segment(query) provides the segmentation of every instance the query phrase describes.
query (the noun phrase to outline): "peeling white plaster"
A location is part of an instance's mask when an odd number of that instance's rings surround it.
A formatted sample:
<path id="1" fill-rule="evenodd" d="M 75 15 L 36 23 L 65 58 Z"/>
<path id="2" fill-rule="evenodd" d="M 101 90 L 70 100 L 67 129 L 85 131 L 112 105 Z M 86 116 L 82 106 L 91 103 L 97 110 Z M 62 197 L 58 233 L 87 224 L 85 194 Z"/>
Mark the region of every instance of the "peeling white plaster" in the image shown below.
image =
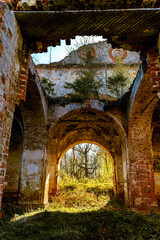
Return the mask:
<path id="1" fill-rule="evenodd" d="M 25 179 L 23 182 L 23 186 L 26 187 L 27 186 L 26 181 Z"/>
<path id="2" fill-rule="evenodd" d="M 39 170 L 38 166 L 36 166 L 36 165 L 32 163 L 33 164 L 28 165 L 27 168 L 28 172 L 27 175 L 37 174 Z"/>
<path id="3" fill-rule="evenodd" d="M 33 162 L 38 160 L 43 159 L 43 157 L 44 151 L 42 150 L 25 150 L 23 154 L 23 159 L 29 160 Z"/>

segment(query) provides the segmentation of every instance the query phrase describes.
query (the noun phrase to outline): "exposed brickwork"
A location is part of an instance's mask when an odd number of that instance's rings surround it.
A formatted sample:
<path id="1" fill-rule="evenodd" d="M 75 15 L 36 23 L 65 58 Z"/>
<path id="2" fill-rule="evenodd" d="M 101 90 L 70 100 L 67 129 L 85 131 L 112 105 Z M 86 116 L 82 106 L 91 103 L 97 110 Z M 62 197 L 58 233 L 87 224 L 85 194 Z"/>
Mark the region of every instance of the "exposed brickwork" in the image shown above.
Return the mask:
<path id="1" fill-rule="evenodd" d="M 14 16 L 9 10 L 6 4 L 1 3 L 0 8 L 0 37 L 1 35 L 0 42 L 0 208 L 1 206 L 2 196 L 3 190 L 6 186 L 6 170 L 7 160 L 9 148 L 10 135 L 11 131 L 12 121 L 15 105 L 16 93 L 17 87 L 17 83 L 19 72 L 20 65 L 19 58 L 19 54 L 22 50 L 22 37 Z"/>
<path id="2" fill-rule="evenodd" d="M 124 187 L 125 178 L 126 172 L 125 174 L 126 169 L 124 168 L 126 160 L 126 145 L 125 147 L 126 140 L 125 131 L 121 125 L 122 123 L 118 121 L 116 115 L 112 116 L 112 117 L 105 113 L 101 110 L 97 110 L 98 104 L 91 103 L 88 107 L 82 106 L 76 110 L 77 105 L 73 111 L 73 104 L 72 107 L 72 112 L 70 106 L 63 107 L 59 107 L 59 113 L 58 110 L 58 105 L 56 111 L 56 116 L 53 113 L 52 118 L 59 116 L 59 119 L 56 118 L 56 124 L 54 124 L 55 119 L 53 119 L 52 127 L 50 128 L 49 133 L 48 149 L 49 153 L 48 160 L 48 174 L 50 174 L 49 195 L 54 195 L 56 191 L 57 187 L 58 165 L 64 153 L 71 147 L 76 144 L 86 142 L 90 142 L 98 144 L 107 150 L 112 157 L 113 161 L 114 176 L 115 190 L 115 196 L 120 197 L 124 197 L 124 193 L 126 190 Z M 66 109 L 71 110 L 66 113 Z M 129 199 L 125 199 L 126 203 Z M 127 195 L 125 192 L 125 196 Z"/>
<path id="3" fill-rule="evenodd" d="M 23 120 L 24 132 L 24 140 L 23 153 L 21 167 L 20 197 L 18 202 L 24 204 L 36 204 L 38 205 L 43 204 L 44 196 L 43 196 L 44 166 L 45 159 L 46 135 L 47 107 L 44 96 L 43 92 L 40 86 L 40 81 L 38 76 L 34 65 L 30 57 L 29 66 L 29 70 L 27 88 L 27 92 L 26 101 L 22 101 L 19 106 L 21 110 Z"/>
<path id="4" fill-rule="evenodd" d="M 150 74 L 152 87 L 153 87 L 153 91 L 156 92 L 158 97 L 160 98 L 160 55 L 158 49 L 151 49 L 148 53 L 149 66 L 149 70 Z"/>
<path id="5" fill-rule="evenodd" d="M 152 140 L 151 142 L 152 131 L 151 127 L 153 112 L 160 93 L 160 80 L 159 82 L 160 62 L 159 54 L 156 49 L 152 49 L 148 52 L 149 68 L 147 72 L 139 75 L 140 79 L 134 82 L 129 108 L 129 124 L 127 127 L 127 113 L 122 110 L 120 115 L 116 108 L 111 112 L 108 111 L 104 113 L 103 104 L 97 104 L 88 102 L 82 105 L 80 110 L 75 104 L 66 107 L 54 106 L 49 109 L 48 124 L 49 129 L 48 161 L 46 167 L 46 137 L 47 107 L 38 76 L 35 67 L 29 57 L 29 51 L 23 43 L 22 37 L 14 16 L 5 3 L 0 5 L 0 107 L 0 208 L 1 206 L 2 194 L 6 184 L 6 170 L 12 124 L 15 105 L 18 101 L 22 114 L 24 130 L 24 149 L 23 153 L 21 174 L 20 197 L 19 202 L 23 203 L 36 204 L 47 202 L 48 189 L 52 194 L 56 184 L 58 173 L 58 164 L 64 152 L 76 142 L 89 141 L 97 143 L 109 150 L 114 160 L 115 170 L 116 194 L 125 194 L 125 200 L 134 207 L 144 209 L 152 207 L 157 207 L 157 199 L 155 194 L 153 165 L 152 158 Z M 50 181 L 50 190 L 49 187 L 49 174 L 52 173 Z M 128 140 L 126 135 L 128 126 Z M 28 73 L 28 65 L 30 69 Z M 40 49 L 43 48 L 41 44 Z"/>
<path id="6" fill-rule="evenodd" d="M 134 208 L 138 208 L 146 210 L 147 208 L 156 207 L 157 205 L 157 199 L 155 193 L 154 174 L 153 170 L 152 151 L 151 135 L 152 135 L 151 125 L 153 112 L 156 104 L 157 100 L 154 92 L 153 94 L 150 78 L 150 74 L 149 69 L 140 82 L 139 87 L 136 93 L 130 114 L 129 125 L 128 139 L 129 145 L 130 172 L 131 196 L 132 201 L 132 205 Z"/>
<path id="7" fill-rule="evenodd" d="M 21 55 L 21 60 L 19 76 L 19 80 L 17 92 L 17 103 L 19 99 L 20 100 L 25 100 L 26 98 L 27 85 L 28 75 L 29 60 L 30 58 L 29 53 L 29 49 L 28 51 L 27 45 L 24 45 L 22 54 Z"/>
<path id="8" fill-rule="evenodd" d="M 155 107 L 154 113 L 152 119 L 152 145 L 153 157 L 153 161 L 157 162 L 158 159 L 160 155 L 160 106 L 158 101 L 156 108 Z M 155 190 L 157 197 L 159 201 L 159 206 L 160 204 L 160 170 L 158 166 L 158 164 L 154 164 L 154 172 L 155 186 Z"/>

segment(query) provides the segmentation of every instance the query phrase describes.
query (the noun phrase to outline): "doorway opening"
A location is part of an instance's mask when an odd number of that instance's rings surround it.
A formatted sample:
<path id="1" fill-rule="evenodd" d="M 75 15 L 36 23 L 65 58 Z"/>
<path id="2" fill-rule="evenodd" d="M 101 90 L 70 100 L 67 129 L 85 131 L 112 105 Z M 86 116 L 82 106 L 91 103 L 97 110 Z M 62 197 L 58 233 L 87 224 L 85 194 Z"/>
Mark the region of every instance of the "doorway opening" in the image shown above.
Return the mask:
<path id="1" fill-rule="evenodd" d="M 52 202 L 57 205 L 58 203 L 60 207 L 71 208 L 80 208 L 95 209 L 103 207 L 112 199 L 114 198 L 114 175 L 115 177 L 113 160 L 110 154 L 99 146 L 91 143 L 81 143 L 72 147 L 63 155 L 62 159 L 59 163 L 58 180 L 58 190 L 56 194 L 52 199 Z"/>
<path id="2" fill-rule="evenodd" d="M 10 203 L 14 204 L 18 204 L 18 200 L 20 192 L 21 171 L 21 163 L 23 148 L 23 128 L 22 123 L 19 116 L 20 114 L 18 109 L 16 109 L 15 114 L 12 125 L 11 137 L 10 139 L 9 154 L 7 162 L 7 188 L 4 190 L 3 201 L 4 204 L 10 204 Z"/>

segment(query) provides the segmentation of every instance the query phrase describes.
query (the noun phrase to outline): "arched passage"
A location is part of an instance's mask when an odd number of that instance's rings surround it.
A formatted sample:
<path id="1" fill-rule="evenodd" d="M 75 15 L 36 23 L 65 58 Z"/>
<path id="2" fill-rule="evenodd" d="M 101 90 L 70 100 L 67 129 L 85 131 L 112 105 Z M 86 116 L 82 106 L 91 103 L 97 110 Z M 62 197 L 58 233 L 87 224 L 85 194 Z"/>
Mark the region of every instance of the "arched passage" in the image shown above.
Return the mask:
<path id="1" fill-rule="evenodd" d="M 159 205 L 160 203 L 160 102 L 158 102 L 156 107 L 155 108 L 152 119 L 152 145 L 153 163 L 154 171 L 155 189 L 155 193 L 158 199 Z"/>
<path id="2" fill-rule="evenodd" d="M 157 199 L 155 193 L 155 188 L 153 167 L 152 150 L 152 118 L 154 110 L 158 100 L 155 93 L 152 88 L 151 83 L 151 76 L 149 70 L 149 68 L 141 80 L 138 75 L 134 83 L 132 90 L 131 99 L 134 98 L 133 105 L 131 104 L 130 114 L 129 118 L 128 137 L 129 152 L 130 164 L 130 178 L 131 204 L 134 208 L 143 209 L 149 209 L 153 207 L 157 207 Z M 134 92 L 136 85 L 139 85 L 138 89 Z"/>
<path id="3" fill-rule="evenodd" d="M 22 156 L 24 139 L 24 135 L 22 118 L 21 113 L 19 108 L 18 107 L 15 109 L 14 118 L 12 124 L 12 128 L 10 142 L 9 150 L 9 154 L 7 162 L 7 187 L 4 191 L 3 202 L 7 202 L 18 203 L 18 199 L 20 191 L 21 171 Z"/>
<path id="4" fill-rule="evenodd" d="M 61 155 L 59 159 L 58 166 L 58 172 L 60 168 L 60 164 L 63 158 L 67 151 L 77 145 L 86 143 L 87 144 L 93 144 L 98 146 L 104 150 L 111 160 L 112 164 L 113 176 L 113 185 L 114 195 L 116 199 L 118 197 L 119 199 L 124 197 L 123 192 L 120 192 L 120 190 L 116 180 L 118 178 L 116 168 L 116 164 L 117 160 L 116 157 L 116 153 L 115 155 L 113 151 L 112 155 L 101 143 L 91 140 L 83 140 L 77 141 L 75 138 L 75 142 L 65 149 L 65 150 Z"/>
<path id="5" fill-rule="evenodd" d="M 44 96 L 42 90 L 40 86 L 40 80 L 35 74 L 34 64 L 32 67 L 31 61 L 31 65 L 29 69 L 29 75 L 27 89 L 26 100 L 25 102 L 21 102 L 20 107 L 22 114 L 23 121 L 24 127 L 24 145 L 22 159 L 21 180 L 20 189 L 19 204 L 43 205 L 44 201 L 43 188 L 44 173 L 43 170 L 45 162 L 46 152 L 46 112 L 45 105 L 46 105 Z"/>
<path id="6" fill-rule="evenodd" d="M 106 150 L 110 152 L 110 154 L 114 160 L 115 171 L 116 185 L 116 195 L 121 196 L 125 194 L 125 202 L 127 202 L 127 191 L 126 184 L 127 180 L 126 178 L 127 174 L 126 173 L 127 169 L 125 168 L 127 159 L 126 152 L 126 138 L 125 133 L 120 124 L 112 117 L 110 115 L 99 110 L 88 108 L 82 108 L 80 109 L 71 111 L 62 117 L 51 127 L 49 131 L 48 152 L 48 158 L 46 180 L 46 197 L 49 191 L 49 195 L 55 194 L 57 188 L 58 166 L 59 162 L 63 155 L 69 148 L 77 143 L 83 142 L 93 142 L 101 146 Z"/>
<path id="7" fill-rule="evenodd" d="M 10 151 L 9 158 L 7 164 L 7 178 L 8 186 L 6 190 L 6 197 L 11 200 L 10 196 L 13 195 L 14 198 L 16 198 L 15 202 L 19 204 L 30 204 L 38 206 L 44 204 L 44 169 L 46 154 L 46 133 L 47 111 L 47 107 L 44 95 L 40 85 L 40 81 L 32 61 L 30 58 L 28 80 L 27 87 L 26 100 L 20 103 L 18 108 L 16 108 L 13 122 L 12 131 L 12 136 L 10 140 Z"/>

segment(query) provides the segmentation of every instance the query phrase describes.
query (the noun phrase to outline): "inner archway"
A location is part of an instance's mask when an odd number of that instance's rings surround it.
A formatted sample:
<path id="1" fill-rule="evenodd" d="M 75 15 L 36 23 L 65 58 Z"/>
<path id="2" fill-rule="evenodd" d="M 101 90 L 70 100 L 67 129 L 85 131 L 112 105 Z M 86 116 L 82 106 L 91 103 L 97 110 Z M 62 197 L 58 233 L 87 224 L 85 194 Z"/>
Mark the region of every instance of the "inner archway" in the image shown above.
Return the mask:
<path id="1" fill-rule="evenodd" d="M 115 168 L 114 161 L 112 157 L 109 152 L 104 150 L 99 144 L 89 142 L 83 143 L 79 142 L 74 145 L 68 150 L 63 155 L 59 162 L 58 171 L 58 179 L 57 183 L 58 189 L 57 194 L 50 200 L 55 204 L 61 203 L 63 207 L 69 207 L 73 206 L 77 208 L 81 207 L 92 208 L 92 210 L 94 206 L 95 209 L 100 208 L 108 204 L 109 200 L 114 198 L 116 195 L 116 191 Z"/>
<path id="2" fill-rule="evenodd" d="M 126 184 L 127 180 L 126 168 L 127 164 L 126 145 L 126 139 L 125 132 L 120 122 L 118 122 L 117 118 L 110 115 L 102 111 L 94 109 L 81 108 L 70 112 L 61 117 L 49 130 L 48 153 L 48 159 L 46 171 L 46 187 L 45 191 L 49 196 L 49 198 L 55 194 L 57 190 L 58 174 L 58 167 L 61 160 L 66 151 L 70 148 L 76 144 L 83 143 L 94 143 L 97 145 L 102 146 L 105 150 L 109 152 L 112 157 L 114 164 L 115 185 L 115 196 L 120 199 L 124 199 L 126 204 L 128 200 Z"/>

